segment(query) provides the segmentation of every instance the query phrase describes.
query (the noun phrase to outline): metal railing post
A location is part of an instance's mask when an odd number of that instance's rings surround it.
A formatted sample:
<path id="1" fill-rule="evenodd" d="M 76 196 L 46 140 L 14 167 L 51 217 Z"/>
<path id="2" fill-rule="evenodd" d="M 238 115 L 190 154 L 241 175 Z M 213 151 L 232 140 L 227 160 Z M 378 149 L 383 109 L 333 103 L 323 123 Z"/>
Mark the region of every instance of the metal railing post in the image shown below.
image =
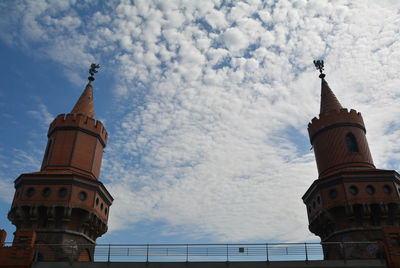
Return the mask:
<path id="1" fill-rule="evenodd" d="M 146 257 L 146 261 L 148 264 L 149 260 L 149 244 L 147 244 Z"/>
<path id="2" fill-rule="evenodd" d="M 188 258 L 189 252 L 188 244 L 186 244 L 186 262 L 188 262 Z"/>
<path id="3" fill-rule="evenodd" d="M 34 260 L 34 262 L 37 262 L 38 261 L 38 257 L 40 245 L 35 245 L 36 250 Z"/>
<path id="4" fill-rule="evenodd" d="M 71 262 L 73 262 L 73 252 L 74 250 L 73 245 L 71 245 Z"/>
<path id="5" fill-rule="evenodd" d="M 343 242 L 341 242 L 341 244 L 343 256 L 344 263 L 346 263 L 346 256 L 345 243 Z"/>
<path id="6" fill-rule="evenodd" d="M 226 252 L 227 260 L 225 261 L 229 262 L 229 246 L 230 245 L 226 244 Z"/>
<path id="7" fill-rule="evenodd" d="M 266 243 L 266 252 L 267 262 L 269 262 L 269 250 L 268 243 Z"/>
<path id="8" fill-rule="evenodd" d="M 111 246 L 109 243 L 108 248 L 108 262 L 110 262 L 110 250 Z"/>
<path id="9" fill-rule="evenodd" d="M 308 254 L 307 247 L 307 243 L 304 243 L 305 247 L 306 263 L 307 261 L 308 263 Z"/>

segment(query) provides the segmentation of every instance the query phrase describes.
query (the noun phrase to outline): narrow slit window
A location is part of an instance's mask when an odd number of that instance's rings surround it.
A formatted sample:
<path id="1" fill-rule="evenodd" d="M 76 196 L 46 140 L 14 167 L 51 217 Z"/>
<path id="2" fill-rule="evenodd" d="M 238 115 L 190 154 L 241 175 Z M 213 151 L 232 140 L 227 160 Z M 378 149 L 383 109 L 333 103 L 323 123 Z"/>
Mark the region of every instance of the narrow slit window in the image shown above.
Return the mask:
<path id="1" fill-rule="evenodd" d="M 359 150 L 355 136 L 352 133 L 348 133 L 346 136 L 346 144 L 350 153 L 354 153 L 359 152 Z"/>

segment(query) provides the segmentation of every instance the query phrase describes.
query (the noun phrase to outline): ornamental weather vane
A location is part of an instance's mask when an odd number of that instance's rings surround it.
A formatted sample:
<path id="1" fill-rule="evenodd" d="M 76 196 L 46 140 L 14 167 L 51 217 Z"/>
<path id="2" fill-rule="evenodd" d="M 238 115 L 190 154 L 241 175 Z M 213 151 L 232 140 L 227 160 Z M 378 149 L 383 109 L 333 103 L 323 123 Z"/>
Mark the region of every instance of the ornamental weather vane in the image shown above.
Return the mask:
<path id="1" fill-rule="evenodd" d="M 89 72 L 91 76 L 89 77 L 88 78 L 89 81 L 93 81 L 95 80 L 94 75 L 94 74 L 98 72 L 96 69 L 100 68 L 100 65 L 98 64 L 92 63 Z"/>
<path id="2" fill-rule="evenodd" d="M 317 70 L 321 71 L 320 72 L 319 78 L 323 79 L 325 76 L 324 72 L 323 74 L 324 68 L 324 62 L 323 60 L 319 60 L 315 61 L 315 59 L 313 62 Z"/>

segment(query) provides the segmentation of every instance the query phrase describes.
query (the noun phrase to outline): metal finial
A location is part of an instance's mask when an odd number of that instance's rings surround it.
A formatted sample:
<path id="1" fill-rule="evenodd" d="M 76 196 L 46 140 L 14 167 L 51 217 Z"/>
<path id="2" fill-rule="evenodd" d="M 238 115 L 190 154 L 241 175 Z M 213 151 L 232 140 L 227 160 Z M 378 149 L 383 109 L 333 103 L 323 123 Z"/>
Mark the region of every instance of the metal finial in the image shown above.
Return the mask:
<path id="1" fill-rule="evenodd" d="M 94 75 L 94 74 L 98 72 L 96 69 L 100 68 L 100 65 L 98 64 L 92 63 L 89 72 L 91 76 L 89 77 L 88 78 L 89 81 L 93 81 L 95 80 Z"/>
<path id="2" fill-rule="evenodd" d="M 313 62 L 316 68 L 316 69 L 320 71 L 320 75 L 319 76 L 322 80 L 325 76 L 324 72 L 323 74 L 324 68 L 324 62 L 323 60 L 319 60 L 315 61 L 315 59 Z"/>

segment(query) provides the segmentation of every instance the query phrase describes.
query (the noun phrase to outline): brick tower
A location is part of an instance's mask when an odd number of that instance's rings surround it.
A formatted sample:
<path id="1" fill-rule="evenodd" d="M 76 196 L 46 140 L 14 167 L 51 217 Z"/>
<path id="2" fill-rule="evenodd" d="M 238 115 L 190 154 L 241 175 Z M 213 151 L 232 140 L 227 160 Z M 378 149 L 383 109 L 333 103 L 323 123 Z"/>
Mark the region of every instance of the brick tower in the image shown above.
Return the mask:
<path id="1" fill-rule="evenodd" d="M 101 122 L 94 119 L 94 112 L 92 86 L 93 76 L 99 66 L 93 64 L 90 73 L 89 82 L 70 114 L 59 114 L 50 125 L 48 132 L 48 141 L 40 171 L 20 175 L 15 181 L 15 194 L 11 208 L 8 215 L 9 220 L 15 225 L 17 230 L 32 230 L 36 232 L 36 242 L 38 260 L 49 261 L 58 260 L 89 261 L 93 259 L 95 240 L 106 232 L 109 212 L 113 199 L 102 183 L 98 180 L 103 152 L 107 142 L 108 135 Z"/>
<path id="2" fill-rule="evenodd" d="M 400 176 L 396 171 L 376 169 L 373 162 L 366 138 L 366 130 L 361 113 L 343 108 L 326 82 L 323 73 L 323 62 L 319 61 L 314 63 L 320 71 L 321 85 L 321 102 L 319 118 L 313 118 L 308 127 L 309 136 L 315 155 L 319 176 L 313 183 L 304 195 L 303 200 L 307 207 L 310 231 L 320 237 L 322 242 L 354 242 L 379 241 L 384 243 L 387 230 L 400 225 L 400 201 L 399 196 Z M 373 246 L 369 244 L 358 244 L 344 243 L 342 247 L 324 245 L 324 254 L 326 259 L 345 258 L 374 258 L 383 254 L 383 247 Z M 399 234 L 400 229 L 395 227 Z"/>

